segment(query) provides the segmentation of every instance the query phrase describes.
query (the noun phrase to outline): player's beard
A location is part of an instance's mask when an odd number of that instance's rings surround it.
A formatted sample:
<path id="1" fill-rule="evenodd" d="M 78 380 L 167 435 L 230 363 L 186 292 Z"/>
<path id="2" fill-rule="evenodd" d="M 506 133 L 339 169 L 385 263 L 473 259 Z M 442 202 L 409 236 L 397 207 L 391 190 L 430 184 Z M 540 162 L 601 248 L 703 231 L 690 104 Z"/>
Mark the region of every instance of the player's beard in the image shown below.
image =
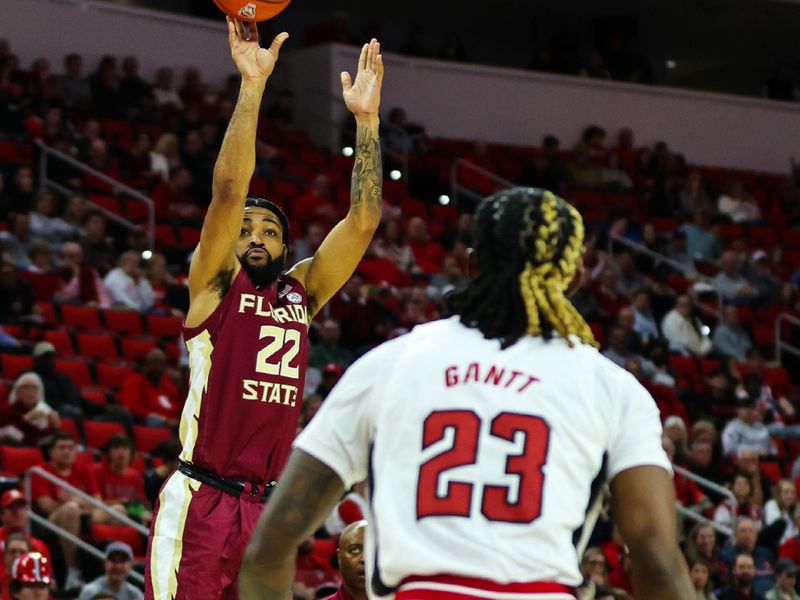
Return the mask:
<path id="1" fill-rule="evenodd" d="M 275 283 L 284 270 L 285 266 L 285 255 L 281 254 L 277 259 L 273 259 L 267 252 L 268 259 L 267 263 L 263 265 L 254 265 L 246 260 L 246 254 L 238 257 L 242 266 L 255 286 L 259 288 L 265 287 Z"/>

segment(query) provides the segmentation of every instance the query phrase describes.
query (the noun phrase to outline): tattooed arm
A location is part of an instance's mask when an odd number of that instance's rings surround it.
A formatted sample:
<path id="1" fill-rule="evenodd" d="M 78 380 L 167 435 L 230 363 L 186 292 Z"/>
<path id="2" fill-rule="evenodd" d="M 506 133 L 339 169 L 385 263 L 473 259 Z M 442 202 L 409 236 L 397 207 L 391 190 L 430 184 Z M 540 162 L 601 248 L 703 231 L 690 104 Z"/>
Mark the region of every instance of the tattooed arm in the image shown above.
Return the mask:
<path id="1" fill-rule="evenodd" d="M 379 119 L 378 115 L 383 74 L 383 62 L 379 43 L 375 39 L 363 46 L 359 61 L 358 72 L 354 83 L 348 73 L 342 73 L 343 94 L 347 107 L 355 115 L 357 126 L 355 160 L 351 185 L 351 205 L 347 215 L 327 236 L 313 257 L 296 265 L 290 273 L 304 282 L 308 293 L 311 313 L 315 314 L 341 287 L 352 274 L 365 253 L 380 222 L 382 211 L 382 186 L 383 176 L 379 135 Z"/>
<path id="2" fill-rule="evenodd" d="M 294 578 L 297 547 L 321 525 L 344 493 L 344 485 L 335 472 L 314 458 L 300 450 L 295 450 L 278 485 L 258 523 L 245 556 L 239 579 L 239 597 L 243 600 L 288 600 Z"/>
<path id="3" fill-rule="evenodd" d="M 214 170 L 211 193 L 212 197 L 202 230 L 199 244 L 192 258 L 189 275 L 189 287 L 191 302 L 187 320 L 189 326 L 201 323 L 218 305 L 220 297 L 218 288 L 221 273 L 227 273 L 228 281 L 237 264 L 234 250 L 242 225 L 245 200 L 255 166 L 255 148 L 259 109 L 267 81 L 273 70 L 281 47 L 289 35 L 283 32 L 275 38 L 269 49 L 261 48 L 258 42 L 257 30 L 253 24 L 249 24 L 252 36 L 248 41 L 244 39 L 242 26 L 228 17 L 228 33 L 232 57 L 242 77 L 238 101 L 226 132 Z"/>

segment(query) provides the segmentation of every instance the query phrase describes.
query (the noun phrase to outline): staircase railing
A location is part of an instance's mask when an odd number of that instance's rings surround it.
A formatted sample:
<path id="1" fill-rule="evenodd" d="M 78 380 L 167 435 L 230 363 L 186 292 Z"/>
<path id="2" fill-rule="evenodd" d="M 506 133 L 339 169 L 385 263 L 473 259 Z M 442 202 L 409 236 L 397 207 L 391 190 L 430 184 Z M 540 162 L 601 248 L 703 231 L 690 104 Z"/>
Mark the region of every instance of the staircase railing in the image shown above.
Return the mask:
<path id="1" fill-rule="evenodd" d="M 155 248 L 155 207 L 151 198 L 123 183 L 58 150 L 50 147 L 39 140 L 36 141 L 40 151 L 39 164 L 39 189 L 50 188 L 67 197 L 74 195 L 73 191 L 48 176 L 48 165 L 50 160 L 58 160 L 109 185 L 115 193 L 122 192 L 133 200 L 145 204 L 147 211 L 147 225 L 146 230 L 150 249 Z M 102 212 L 106 217 L 130 230 L 138 229 L 139 225 L 99 205 L 87 200 L 92 207 Z"/>
<path id="2" fill-rule="evenodd" d="M 450 180 L 451 186 L 451 200 L 457 207 L 459 195 L 464 195 L 477 203 L 484 198 L 484 195 L 470 188 L 459 183 L 459 175 L 462 170 L 470 171 L 480 176 L 490 180 L 498 184 L 503 188 L 514 187 L 518 185 L 465 159 L 455 159 L 451 166 L 451 175 Z"/>
<path id="3" fill-rule="evenodd" d="M 40 467 L 32 467 L 26 472 L 24 483 L 25 495 L 30 505 L 32 502 L 31 480 L 33 476 L 41 477 L 56 486 L 77 497 L 97 509 L 102 511 L 121 523 L 133 528 L 142 535 L 147 536 L 149 532 L 144 526 L 113 509 L 107 505 Z M 33 511 L 30 511 L 29 515 L 31 520 L 40 526 L 70 541 L 87 553 L 101 561 L 105 561 L 105 554 L 85 541 Z M 144 585 L 144 577 L 136 571 L 131 571 L 129 578 Z"/>
<path id="4" fill-rule="evenodd" d="M 693 481 L 700 487 L 709 490 L 726 498 L 731 502 L 732 508 L 732 513 L 735 514 L 738 504 L 734 495 L 730 490 L 677 465 L 673 465 L 673 469 L 675 473 Z M 735 534 L 732 529 L 709 519 L 700 513 L 682 505 L 676 502 L 677 509 L 680 514 L 689 519 L 698 522 L 711 526 L 714 530 L 730 538 Z"/>
<path id="5" fill-rule="evenodd" d="M 781 313 L 776 317 L 775 324 L 775 359 L 778 364 L 782 364 L 782 357 L 783 351 L 796 357 L 800 357 L 800 348 L 782 340 L 782 323 L 786 322 L 796 327 L 800 327 L 800 319 L 787 313 Z"/>

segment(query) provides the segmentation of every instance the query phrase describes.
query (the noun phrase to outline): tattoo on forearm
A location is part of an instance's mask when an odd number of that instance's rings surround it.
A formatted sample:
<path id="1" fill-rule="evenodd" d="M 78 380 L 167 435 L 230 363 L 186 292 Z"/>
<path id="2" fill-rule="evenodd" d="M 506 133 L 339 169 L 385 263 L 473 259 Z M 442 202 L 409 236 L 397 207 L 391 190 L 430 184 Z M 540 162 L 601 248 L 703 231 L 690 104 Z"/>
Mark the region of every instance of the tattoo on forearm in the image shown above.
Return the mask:
<path id="1" fill-rule="evenodd" d="M 353 170 L 351 188 L 351 207 L 358 207 L 363 206 L 369 210 L 381 211 L 382 195 L 382 184 L 383 176 L 380 143 L 378 138 L 368 127 L 358 128 L 356 143 L 355 162 Z"/>

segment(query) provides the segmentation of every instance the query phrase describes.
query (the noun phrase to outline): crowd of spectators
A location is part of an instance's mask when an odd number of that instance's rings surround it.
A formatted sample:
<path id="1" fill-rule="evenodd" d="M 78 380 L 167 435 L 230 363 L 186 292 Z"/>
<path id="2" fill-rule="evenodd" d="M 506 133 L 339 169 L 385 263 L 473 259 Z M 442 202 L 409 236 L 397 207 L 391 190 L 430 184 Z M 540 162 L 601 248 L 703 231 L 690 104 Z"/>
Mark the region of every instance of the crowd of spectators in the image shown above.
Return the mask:
<path id="1" fill-rule="evenodd" d="M 782 366 L 768 364 L 776 313 L 798 314 L 797 279 L 776 238 L 749 235 L 777 218 L 786 228 L 797 224 L 800 173 L 768 181 L 766 175 L 748 184 L 736 175 L 708 180 L 708 172 L 690 165 L 664 142 L 637 148 L 632 130 L 622 129 L 610 146 L 601 127 L 589 126 L 571 151 L 562 150 L 558 138 L 547 136 L 540 147 L 516 155 L 481 141 L 454 146 L 432 139 L 399 108 L 392 111 L 384 148 L 388 164 L 407 155 L 449 159 L 460 156 L 519 183 L 557 190 L 581 208 L 588 224 L 582 289 L 572 298 L 612 361 L 633 373 L 654 396 L 665 422 L 665 447 L 675 462 L 731 490 L 736 502 L 676 476 L 678 499 L 734 533 L 730 539 L 687 520 L 681 532 L 699 597 L 710 598 L 708 589 L 725 589 L 718 598 L 764 593 L 793 580 L 800 557 L 795 479 L 800 473 L 796 390 Z M 0 168 L 0 245 L 0 343 L 4 357 L 31 357 L 30 367 L 9 384 L 8 402 L 0 410 L 2 444 L 44 447 L 50 455 L 45 469 L 146 524 L 158 487 L 177 465 L 177 442 L 164 444 L 158 460 L 138 452 L 132 441 L 141 427 L 176 429 L 187 377 L 174 339 L 162 337 L 133 361 L 116 365 L 118 339 L 105 351 L 85 356 L 97 377 L 104 368 L 120 368 L 119 381 L 105 387 L 98 399 L 61 369 L 69 352 L 51 342 L 59 332 L 79 342 L 92 337 L 92 324 L 80 323 L 73 332 L 45 313 L 83 307 L 135 313 L 138 326 L 152 317 L 182 318 L 188 305 L 185 277 L 191 246 L 160 237 L 152 250 L 141 230 L 124 228 L 93 204 L 143 223 L 130 198 L 117 196 L 100 181 L 54 163 L 50 176 L 71 192 L 63 196 L 39 184 L 31 141 L 36 138 L 153 197 L 160 231 L 190 235 L 202 221 L 216 153 L 235 98 L 235 80 L 218 90 L 204 83 L 200 71 L 189 68 L 178 85 L 170 68 L 161 69 L 152 83 L 141 78 L 135 57 L 105 57 L 87 77 L 79 54 L 66 57 L 62 74 L 53 74 L 43 58 L 26 68 L 0 43 L 0 151 L 7 152 Z M 312 345 L 300 428 L 308 422 L 349 364 L 367 349 L 446 313 L 446 294 L 470 277 L 471 211 L 413 198 L 403 186 L 386 181 L 384 223 L 359 268 L 311 326 Z M 281 93 L 263 113 L 254 190 L 283 201 L 295 229 L 293 259 L 310 257 L 348 206 L 346 176 L 351 163 L 313 148 L 293 119 L 291 93 Z M 629 560 L 611 522 L 602 522 L 581 564 L 596 599 L 630 594 Z M 108 517 L 43 480 L 34 487 L 33 509 L 72 533 L 107 523 Z M 307 591 L 333 577 L 331 545 L 324 538 L 311 540 L 300 556 Z M 115 424 L 128 435 L 109 439 L 99 460 L 84 462 L 79 446 L 93 422 Z M 85 579 L 76 548 L 64 539 L 54 547 L 65 567 L 62 582 L 70 587 Z M 109 552 L 105 578 L 116 583 L 130 556 L 119 548 Z M 493 191 L 493 182 L 479 178 L 468 182 L 479 194 Z M 408 172 L 412 180 L 420 169 L 435 170 L 436 160 Z M 2 503 L 3 514 L 20 503 Z M 355 521 L 362 513 L 354 510 L 345 522 Z M 300 155 L 320 168 L 299 164 Z"/>

